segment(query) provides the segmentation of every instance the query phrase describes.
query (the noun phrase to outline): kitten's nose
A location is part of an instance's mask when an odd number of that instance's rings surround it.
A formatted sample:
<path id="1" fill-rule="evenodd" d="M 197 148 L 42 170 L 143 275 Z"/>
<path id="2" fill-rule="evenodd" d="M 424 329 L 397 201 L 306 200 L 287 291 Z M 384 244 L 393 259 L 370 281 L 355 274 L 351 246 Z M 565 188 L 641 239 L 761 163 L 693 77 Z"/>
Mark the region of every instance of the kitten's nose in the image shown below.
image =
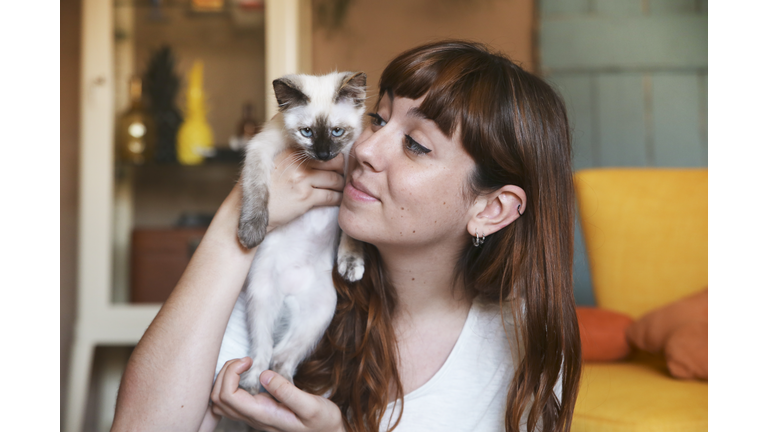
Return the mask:
<path id="1" fill-rule="evenodd" d="M 322 161 L 327 161 L 333 158 L 330 152 L 323 150 L 316 152 L 317 159 L 318 159 Z"/>

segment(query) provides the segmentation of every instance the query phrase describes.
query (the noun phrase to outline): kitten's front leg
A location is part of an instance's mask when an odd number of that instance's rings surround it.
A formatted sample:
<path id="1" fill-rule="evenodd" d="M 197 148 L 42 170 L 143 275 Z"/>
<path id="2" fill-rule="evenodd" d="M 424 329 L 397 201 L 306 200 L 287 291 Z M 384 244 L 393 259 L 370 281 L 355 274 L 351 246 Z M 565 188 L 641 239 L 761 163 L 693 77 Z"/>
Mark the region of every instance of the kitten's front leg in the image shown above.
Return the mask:
<path id="1" fill-rule="evenodd" d="M 241 177 L 243 191 L 241 212 L 238 229 L 238 238 L 243 246 L 250 249 L 261 243 L 265 237 L 269 218 L 268 210 L 270 169 L 263 153 L 258 151 L 249 151 L 245 163 Z"/>
<path id="2" fill-rule="evenodd" d="M 362 247 L 362 243 L 350 237 L 342 232 L 337 255 L 338 272 L 349 282 L 355 282 L 361 279 L 364 273 L 364 257 Z"/>

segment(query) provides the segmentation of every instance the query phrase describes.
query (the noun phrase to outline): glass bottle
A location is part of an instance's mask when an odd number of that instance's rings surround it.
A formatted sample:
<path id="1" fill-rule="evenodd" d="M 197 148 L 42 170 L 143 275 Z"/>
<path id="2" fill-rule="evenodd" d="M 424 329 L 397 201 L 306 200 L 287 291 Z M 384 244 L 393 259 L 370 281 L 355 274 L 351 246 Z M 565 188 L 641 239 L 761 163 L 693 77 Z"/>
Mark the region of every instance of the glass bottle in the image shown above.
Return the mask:
<path id="1" fill-rule="evenodd" d="M 142 164 L 152 160 L 154 154 L 155 138 L 155 127 L 154 122 L 142 101 L 142 82 L 139 77 L 135 76 L 130 79 L 129 89 L 131 104 L 128 110 L 121 115 L 117 122 L 117 130 L 118 154 L 121 161 L 136 164 Z"/>
<path id="2" fill-rule="evenodd" d="M 197 59 L 188 74 L 187 101 L 187 108 L 184 120 L 178 132 L 177 139 L 177 158 L 182 165 L 197 165 L 202 163 L 206 157 L 212 156 L 215 151 L 213 141 L 213 132 L 206 118 L 207 109 L 205 101 L 205 94 L 203 88 L 203 63 Z"/>

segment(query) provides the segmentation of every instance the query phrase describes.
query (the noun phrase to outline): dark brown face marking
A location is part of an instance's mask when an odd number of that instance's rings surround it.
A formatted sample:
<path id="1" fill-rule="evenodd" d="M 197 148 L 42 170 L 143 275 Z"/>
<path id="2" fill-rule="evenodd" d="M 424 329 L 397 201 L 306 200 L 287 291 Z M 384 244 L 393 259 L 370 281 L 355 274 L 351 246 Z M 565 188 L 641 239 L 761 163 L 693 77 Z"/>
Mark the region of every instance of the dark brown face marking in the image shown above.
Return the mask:
<path id="1" fill-rule="evenodd" d="M 318 160 L 327 161 L 332 159 L 338 155 L 352 136 L 350 133 L 352 128 L 346 125 L 330 125 L 326 116 L 319 116 L 311 127 L 312 133 L 311 156 Z M 345 130 L 341 136 L 337 137 L 333 136 L 332 130 L 337 127 Z"/>
<path id="2" fill-rule="evenodd" d="M 366 94 L 365 92 L 367 76 L 364 72 L 359 72 L 350 75 L 343 80 L 338 90 L 337 91 L 333 101 L 336 103 L 341 100 L 346 99 L 351 100 L 356 107 L 360 107 L 364 105 Z"/>
<path id="3" fill-rule="evenodd" d="M 312 147 L 316 159 L 324 161 L 328 161 L 337 155 L 341 147 L 335 143 L 327 124 L 328 120 L 326 116 L 317 117 L 316 123 L 312 126 L 313 136 L 313 142 Z"/>
<path id="4" fill-rule="evenodd" d="M 310 100 L 308 96 L 301 91 L 290 79 L 283 77 L 273 81 L 273 86 L 278 104 L 278 108 L 281 112 L 294 107 L 308 104 Z"/>

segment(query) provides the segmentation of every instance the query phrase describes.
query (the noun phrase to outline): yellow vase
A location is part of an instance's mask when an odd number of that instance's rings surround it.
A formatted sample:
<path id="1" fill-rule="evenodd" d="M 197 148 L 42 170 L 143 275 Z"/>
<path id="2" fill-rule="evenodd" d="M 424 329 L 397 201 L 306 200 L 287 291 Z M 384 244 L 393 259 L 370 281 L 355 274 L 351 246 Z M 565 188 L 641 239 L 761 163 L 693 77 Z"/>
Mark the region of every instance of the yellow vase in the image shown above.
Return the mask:
<path id="1" fill-rule="evenodd" d="M 179 129 L 177 137 L 177 157 L 180 163 L 186 165 L 197 165 L 202 163 L 206 156 L 212 155 L 214 151 L 213 132 L 206 118 L 207 109 L 205 105 L 205 95 L 203 89 L 203 63 L 197 60 L 188 74 L 188 86 L 186 94 L 187 104 L 185 119 Z"/>

